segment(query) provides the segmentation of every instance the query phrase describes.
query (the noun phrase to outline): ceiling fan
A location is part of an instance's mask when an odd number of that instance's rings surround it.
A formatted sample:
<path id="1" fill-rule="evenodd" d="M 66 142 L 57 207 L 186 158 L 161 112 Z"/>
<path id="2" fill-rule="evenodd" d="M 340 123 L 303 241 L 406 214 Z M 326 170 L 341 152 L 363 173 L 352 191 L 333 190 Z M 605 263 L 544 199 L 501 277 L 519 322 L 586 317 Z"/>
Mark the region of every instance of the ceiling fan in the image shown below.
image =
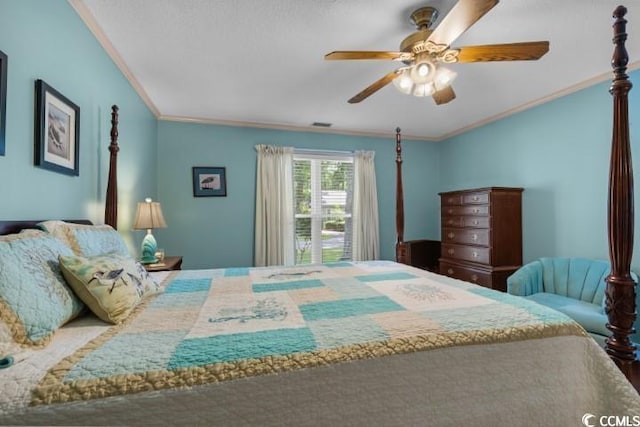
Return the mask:
<path id="1" fill-rule="evenodd" d="M 496 5 L 500 0 L 459 0 L 456 4 L 435 29 L 430 28 L 438 17 L 438 11 L 432 7 L 422 7 L 414 11 L 410 16 L 418 30 L 405 38 L 400 45 L 400 51 L 335 51 L 325 55 L 325 60 L 391 60 L 404 62 L 406 65 L 387 74 L 350 99 L 348 103 L 359 103 L 393 81 L 395 86 L 403 93 L 419 96 L 432 96 L 437 105 L 448 103 L 457 97 L 450 84 L 457 74 L 441 64 L 451 63 L 529 60 L 537 60 L 549 51 L 549 41 L 543 41 L 469 46 L 451 49 L 450 45 L 463 33 Z"/>

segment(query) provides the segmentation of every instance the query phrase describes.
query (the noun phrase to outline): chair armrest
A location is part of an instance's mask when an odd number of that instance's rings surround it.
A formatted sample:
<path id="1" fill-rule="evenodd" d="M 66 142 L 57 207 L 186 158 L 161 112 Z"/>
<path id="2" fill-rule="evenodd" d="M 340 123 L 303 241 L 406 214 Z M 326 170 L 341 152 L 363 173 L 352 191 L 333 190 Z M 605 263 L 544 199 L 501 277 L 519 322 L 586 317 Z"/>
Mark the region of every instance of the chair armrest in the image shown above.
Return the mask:
<path id="1" fill-rule="evenodd" d="M 543 270 L 542 263 L 537 260 L 523 266 L 507 278 L 507 291 L 509 294 L 521 296 L 526 296 L 545 291 L 544 290 L 543 283 Z"/>

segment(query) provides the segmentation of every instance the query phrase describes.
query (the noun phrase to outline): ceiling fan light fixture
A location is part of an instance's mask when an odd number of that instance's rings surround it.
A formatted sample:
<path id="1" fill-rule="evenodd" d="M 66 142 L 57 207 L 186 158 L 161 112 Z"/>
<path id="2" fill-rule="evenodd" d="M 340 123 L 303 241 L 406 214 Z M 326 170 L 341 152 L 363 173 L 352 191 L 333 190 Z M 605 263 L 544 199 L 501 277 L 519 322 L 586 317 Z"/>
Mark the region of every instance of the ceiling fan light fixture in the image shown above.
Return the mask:
<path id="1" fill-rule="evenodd" d="M 411 76 L 411 72 L 410 68 L 406 68 L 401 72 L 399 76 L 394 79 L 393 82 L 394 86 L 401 92 L 405 94 L 411 94 L 413 89 L 414 84 Z"/>
<path id="2" fill-rule="evenodd" d="M 414 96 L 419 97 L 430 96 L 435 92 L 435 88 L 433 82 L 429 82 L 425 83 L 415 84 L 413 90 L 411 94 Z"/>
<path id="3" fill-rule="evenodd" d="M 410 72 L 412 81 L 416 84 L 422 84 L 427 83 L 433 80 L 434 77 L 435 65 L 431 62 L 426 61 L 418 63 L 411 67 Z"/>
<path id="4" fill-rule="evenodd" d="M 422 63 L 417 65 L 417 71 L 418 75 L 422 77 L 426 77 L 430 72 L 431 71 L 429 66 L 425 63 Z"/>
<path id="5" fill-rule="evenodd" d="M 400 87 L 406 90 L 409 90 L 412 85 L 412 81 L 411 81 L 410 77 L 405 75 L 405 76 L 400 77 L 399 82 Z"/>
<path id="6" fill-rule="evenodd" d="M 420 97 L 429 96 L 438 90 L 436 83 L 441 68 L 429 61 L 422 61 L 410 67 L 405 68 L 393 82 L 397 89 L 404 94 Z M 442 75 L 443 82 L 451 76 L 448 72 Z"/>
<path id="7" fill-rule="evenodd" d="M 457 76 L 457 73 L 447 68 L 443 67 L 438 67 L 434 81 L 435 87 L 437 91 L 441 90 L 449 86 Z"/>

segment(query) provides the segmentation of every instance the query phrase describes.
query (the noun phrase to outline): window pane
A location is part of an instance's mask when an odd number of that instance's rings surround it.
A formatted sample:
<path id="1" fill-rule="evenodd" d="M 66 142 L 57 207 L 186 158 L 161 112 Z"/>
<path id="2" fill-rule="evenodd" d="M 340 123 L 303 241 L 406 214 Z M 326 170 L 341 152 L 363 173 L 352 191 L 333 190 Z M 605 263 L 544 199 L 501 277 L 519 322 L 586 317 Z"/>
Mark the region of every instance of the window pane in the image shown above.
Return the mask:
<path id="1" fill-rule="evenodd" d="M 296 263 L 323 262 L 332 262 L 351 259 L 351 225 L 353 174 L 353 163 L 349 160 L 344 160 L 344 156 L 339 160 L 320 159 L 311 157 L 297 156 L 294 160 L 294 177 L 296 236 Z"/>
<path id="2" fill-rule="evenodd" d="M 294 172 L 294 190 L 295 214 L 311 214 L 311 162 L 308 160 L 294 160 L 293 164 Z"/>
<path id="3" fill-rule="evenodd" d="M 295 205 L 294 209 L 295 217 L 295 247 L 296 251 L 295 264 L 311 263 L 311 174 L 310 176 L 311 162 L 308 160 L 294 160 L 293 164 L 294 188 L 294 201 Z"/>

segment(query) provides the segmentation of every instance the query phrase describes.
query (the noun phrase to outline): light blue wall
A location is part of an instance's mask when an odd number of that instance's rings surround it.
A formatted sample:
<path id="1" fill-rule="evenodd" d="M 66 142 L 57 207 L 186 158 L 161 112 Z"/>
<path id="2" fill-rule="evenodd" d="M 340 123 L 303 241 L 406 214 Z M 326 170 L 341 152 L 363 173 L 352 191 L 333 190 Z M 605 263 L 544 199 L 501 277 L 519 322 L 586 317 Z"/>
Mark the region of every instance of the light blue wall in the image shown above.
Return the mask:
<path id="1" fill-rule="evenodd" d="M 158 199 L 162 204 L 168 227 L 154 232 L 159 244 L 169 254 L 182 254 L 185 268 L 205 268 L 253 265 L 256 152 L 254 146 L 258 144 L 284 145 L 292 147 L 337 150 L 375 150 L 382 258 L 393 260 L 395 239 L 395 140 L 391 138 L 376 138 L 314 133 L 160 121 L 158 127 Z M 405 239 L 418 238 L 433 238 L 438 234 L 437 223 L 432 219 L 438 214 L 437 183 L 438 172 L 436 143 L 408 140 L 403 142 L 406 209 Z M 194 198 L 192 192 L 191 170 L 193 166 L 226 166 L 227 186 L 227 197 Z"/>
<path id="2" fill-rule="evenodd" d="M 612 134 L 612 98 L 608 91 L 609 83 L 601 83 L 594 86 L 450 139 L 440 144 L 440 190 L 448 190 L 486 186 L 509 186 L 524 187 L 523 201 L 524 262 L 544 256 L 577 256 L 608 259 L 607 222 L 607 199 L 609 162 Z M 635 119 L 640 113 L 640 98 L 635 89 L 630 95 L 631 142 L 635 170 L 640 172 L 640 130 Z M 640 272 L 640 240 L 635 240 L 633 269 Z M 640 185 L 636 185 L 635 199 L 640 201 Z M 633 80 L 640 81 L 640 71 L 631 74 Z"/>
<path id="3" fill-rule="evenodd" d="M 130 244 L 128 229 L 135 213 L 135 203 L 148 194 L 155 195 L 157 125 L 155 118 L 79 17 L 66 0 L 1 0 L 0 5 L 0 48 L 8 57 L 8 79 L 6 139 L 6 155 L 0 158 L 0 219 L 87 218 L 103 223 L 104 199 L 106 188 L 111 104 L 118 104 L 121 112 L 119 130 L 120 137 L 119 180 L 120 197 L 119 212 L 119 225 Z M 72 177 L 34 167 L 34 83 L 36 79 L 42 79 L 80 107 L 80 177 Z"/>

